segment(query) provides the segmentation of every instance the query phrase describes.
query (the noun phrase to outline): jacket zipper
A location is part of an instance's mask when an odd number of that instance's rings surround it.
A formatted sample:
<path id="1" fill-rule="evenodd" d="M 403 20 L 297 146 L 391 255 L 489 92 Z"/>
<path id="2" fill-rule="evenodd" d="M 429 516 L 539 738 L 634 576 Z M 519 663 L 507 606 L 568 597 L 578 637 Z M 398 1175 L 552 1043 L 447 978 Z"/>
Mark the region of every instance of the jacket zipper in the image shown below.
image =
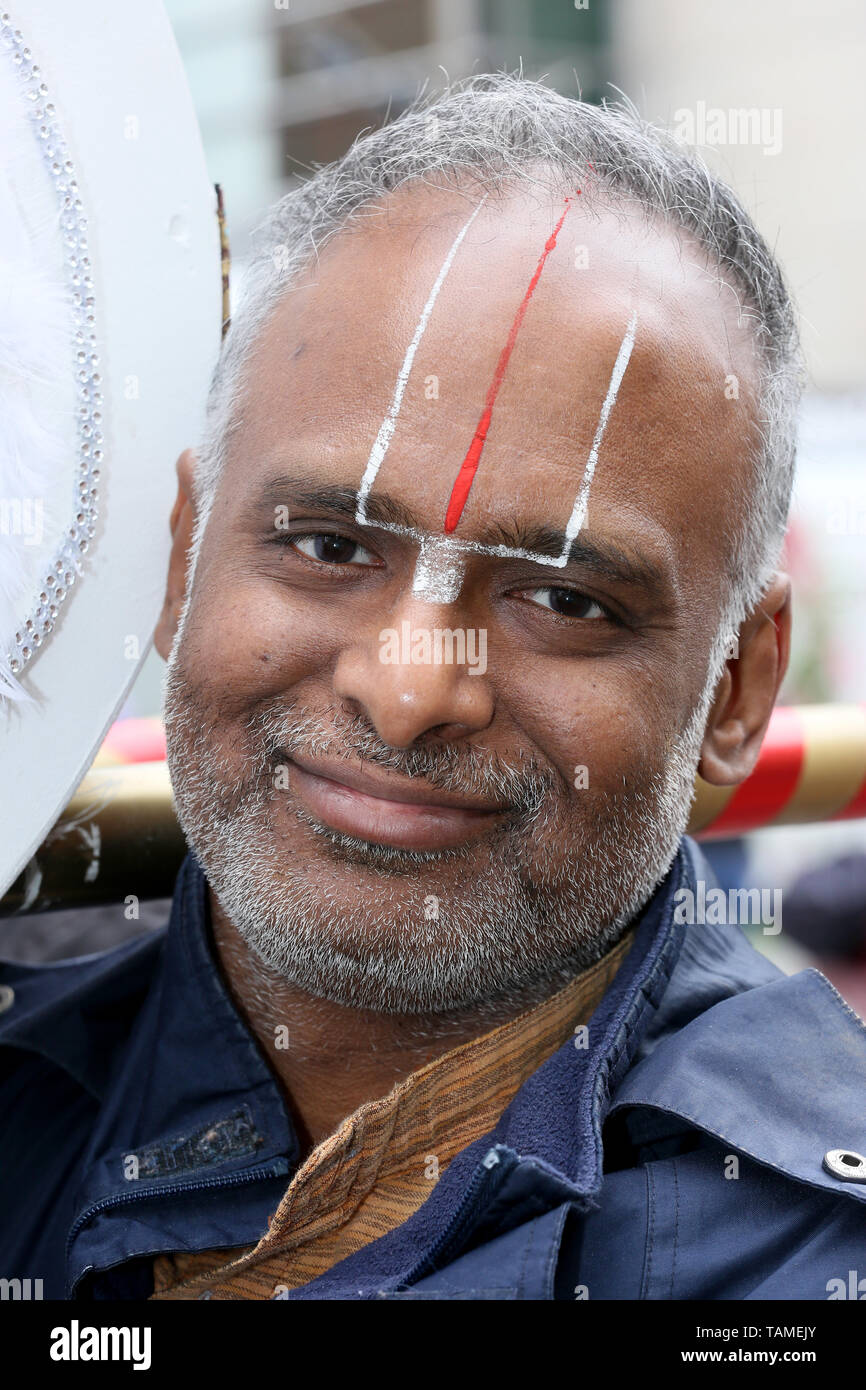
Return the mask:
<path id="1" fill-rule="evenodd" d="M 473 1209 L 483 1198 L 489 1197 L 491 1189 L 500 1185 L 502 1180 L 500 1155 L 495 1148 L 490 1150 L 472 1179 L 449 1226 L 432 1247 L 400 1281 L 400 1287 L 409 1287 L 424 1274 L 436 1272 L 437 1262 L 446 1258 L 456 1246 L 463 1242 L 472 1224 L 475 1213 Z"/>
<path id="2" fill-rule="evenodd" d="M 96 1215 L 108 1209 L 146 1200 L 153 1197 L 161 1197 L 200 1192 L 219 1188 L 239 1186 L 266 1178 L 284 1176 L 289 1172 L 289 1162 L 284 1159 L 278 1159 L 263 1167 L 231 1175 L 210 1178 L 194 1183 L 176 1183 L 139 1192 L 122 1193 L 115 1196 L 102 1199 L 77 1217 L 70 1230 L 66 1246 L 66 1263 L 68 1267 L 73 1243 L 79 1231 Z M 76 1283 L 94 1266 L 88 1266 L 82 1271 Z M 73 1291 L 72 1287 L 67 1285 L 70 1297 Z"/>

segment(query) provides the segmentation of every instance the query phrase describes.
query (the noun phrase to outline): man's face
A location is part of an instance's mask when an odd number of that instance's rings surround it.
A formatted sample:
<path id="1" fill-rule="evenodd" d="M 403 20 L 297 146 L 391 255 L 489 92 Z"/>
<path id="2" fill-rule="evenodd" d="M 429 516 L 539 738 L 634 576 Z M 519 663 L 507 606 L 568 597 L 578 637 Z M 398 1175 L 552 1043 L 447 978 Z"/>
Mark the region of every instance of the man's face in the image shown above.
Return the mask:
<path id="1" fill-rule="evenodd" d="M 457 1008 L 561 976 L 599 957 L 666 872 L 686 822 L 699 751 L 708 656 L 719 618 L 726 548 L 746 500 L 756 364 L 747 328 L 738 323 L 733 293 L 688 245 L 632 216 L 587 215 L 575 197 L 500 371 L 515 316 L 564 205 L 522 194 L 485 202 L 467 230 L 419 337 L 422 312 L 457 236 L 480 199 L 409 187 L 325 248 L 315 267 L 286 293 L 258 342 L 169 670 L 166 713 L 171 771 L 182 825 L 224 912 L 268 965 L 299 986 L 348 1004 L 404 1012 Z M 499 384 L 476 474 L 454 531 L 461 563 L 444 588 L 419 577 L 421 543 L 437 566 L 447 504 L 499 372 Z M 610 410 L 571 562 L 560 568 L 494 548 L 557 555 L 593 445 L 628 322 L 636 322 L 632 352 Z M 356 503 L 374 443 L 390 408 L 394 425 L 358 524 Z M 395 414 L 395 391 L 413 337 L 418 346 Z"/>

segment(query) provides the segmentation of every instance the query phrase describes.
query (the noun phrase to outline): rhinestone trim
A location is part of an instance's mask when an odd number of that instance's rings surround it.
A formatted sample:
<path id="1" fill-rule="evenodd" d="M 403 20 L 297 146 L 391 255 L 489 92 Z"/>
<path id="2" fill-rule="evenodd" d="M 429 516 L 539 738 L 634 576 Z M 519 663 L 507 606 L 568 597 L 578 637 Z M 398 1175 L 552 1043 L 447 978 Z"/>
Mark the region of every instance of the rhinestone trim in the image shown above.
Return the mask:
<path id="1" fill-rule="evenodd" d="M 78 433 L 78 462 L 70 509 L 71 522 L 50 566 L 40 579 L 38 600 L 15 634 L 15 647 L 7 655 L 10 670 L 17 678 L 55 627 L 59 609 L 83 571 L 82 559 L 94 534 L 98 508 L 98 487 L 103 456 L 102 395 L 87 223 L 76 173 L 48 88 L 21 30 L 14 27 L 9 12 L 0 13 L 0 49 L 19 73 L 25 106 L 56 194 L 71 297 L 73 366 L 76 377 Z"/>

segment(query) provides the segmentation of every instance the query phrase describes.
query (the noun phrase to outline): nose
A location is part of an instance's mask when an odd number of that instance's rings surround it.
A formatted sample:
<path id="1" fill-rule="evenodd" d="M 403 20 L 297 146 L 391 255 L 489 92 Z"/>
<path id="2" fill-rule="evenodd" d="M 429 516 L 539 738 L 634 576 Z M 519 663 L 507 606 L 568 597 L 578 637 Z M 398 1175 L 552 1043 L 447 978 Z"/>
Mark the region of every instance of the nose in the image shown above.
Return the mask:
<path id="1" fill-rule="evenodd" d="M 455 741 L 487 728 L 493 719 L 494 703 L 491 685 L 481 666 L 486 667 L 486 630 L 462 628 L 454 605 L 433 605 L 408 595 L 388 616 L 392 626 L 374 631 L 341 651 L 334 674 L 334 691 L 343 702 L 369 718 L 380 738 L 391 747 L 406 747 L 426 735 L 435 734 L 440 740 Z"/>

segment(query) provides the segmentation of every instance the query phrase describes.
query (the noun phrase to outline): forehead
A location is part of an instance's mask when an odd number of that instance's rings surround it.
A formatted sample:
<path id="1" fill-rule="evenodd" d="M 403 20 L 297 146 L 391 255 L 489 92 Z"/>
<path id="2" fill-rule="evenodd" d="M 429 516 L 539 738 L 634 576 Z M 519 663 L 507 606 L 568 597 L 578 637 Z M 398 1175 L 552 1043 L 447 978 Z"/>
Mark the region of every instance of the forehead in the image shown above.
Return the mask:
<path id="1" fill-rule="evenodd" d="M 449 514 L 455 538 L 470 544 L 493 517 L 506 525 L 567 528 L 607 402 L 610 408 L 597 454 L 588 501 L 590 516 L 604 528 L 642 525 L 676 550 L 697 546 L 713 554 L 747 488 L 746 447 L 754 427 L 755 347 L 732 290 L 692 244 L 638 215 L 595 211 L 573 190 L 569 199 L 522 193 L 493 198 L 413 187 L 392 196 L 327 245 L 310 271 L 285 294 L 255 349 L 234 455 L 244 457 L 242 487 L 292 470 L 398 500 L 427 533 L 443 534 Z M 472 485 L 455 511 L 455 483 L 474 451 Z M 625 371 L 611 401 L 612 380 L 632 327 Z M 725 387 L 736 376 L 736 394 Z"/>

